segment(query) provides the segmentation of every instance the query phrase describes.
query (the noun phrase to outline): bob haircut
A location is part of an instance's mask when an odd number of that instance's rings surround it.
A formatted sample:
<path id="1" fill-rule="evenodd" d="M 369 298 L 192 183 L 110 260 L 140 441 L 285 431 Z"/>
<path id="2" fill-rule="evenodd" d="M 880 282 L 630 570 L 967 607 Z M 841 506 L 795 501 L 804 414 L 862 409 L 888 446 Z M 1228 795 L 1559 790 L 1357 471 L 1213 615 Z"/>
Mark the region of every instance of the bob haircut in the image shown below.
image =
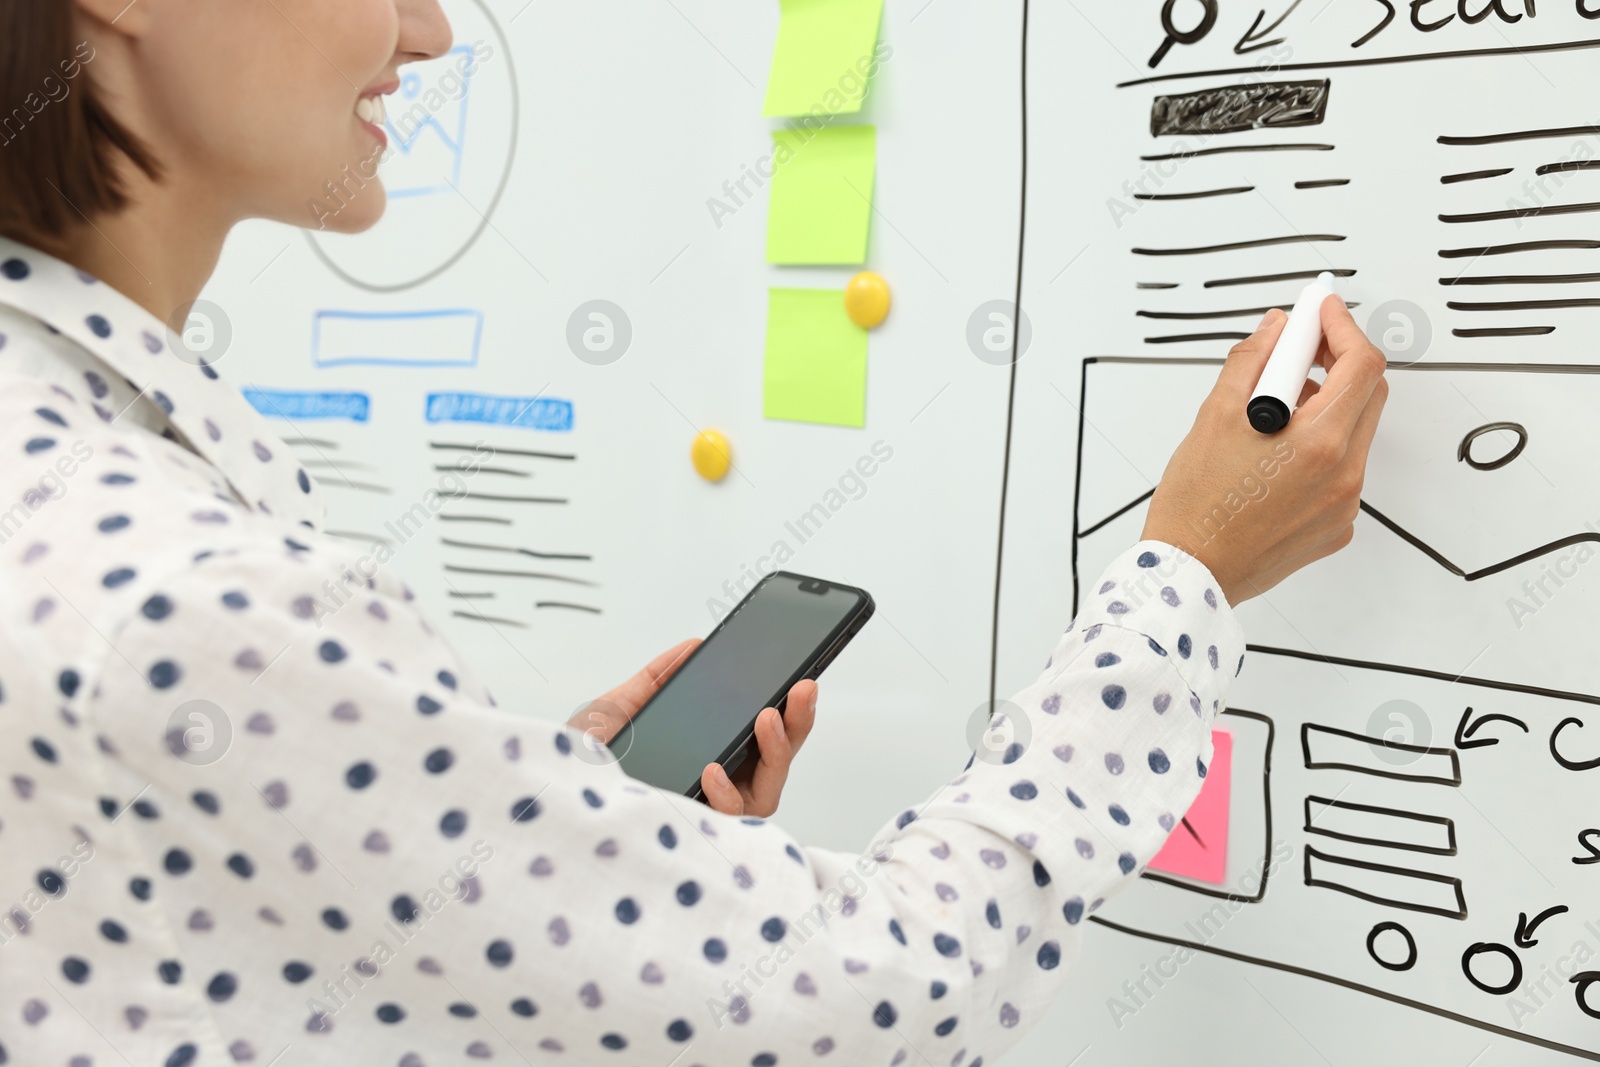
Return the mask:
<path id="1" fill-rule="evenodd" d="M 128 203 L 118 172 L 122 156 L 154 180 L 160 169 L 147 148 L 108 113 L 87 72 L 95 57 L 94 47 L 76 34 L 76 5 L 69 0 L 3 0 L 0 4 L 0 234 L 35 245 L 49 245 L 65 235 L 71 224 L 121 210 Z"/>

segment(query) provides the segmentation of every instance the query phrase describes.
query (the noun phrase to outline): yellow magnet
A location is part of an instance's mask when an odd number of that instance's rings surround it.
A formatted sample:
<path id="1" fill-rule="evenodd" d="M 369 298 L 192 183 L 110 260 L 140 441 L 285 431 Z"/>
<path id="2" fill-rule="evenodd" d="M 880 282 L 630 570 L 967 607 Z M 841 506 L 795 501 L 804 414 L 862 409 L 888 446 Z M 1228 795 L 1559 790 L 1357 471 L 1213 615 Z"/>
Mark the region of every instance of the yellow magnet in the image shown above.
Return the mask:
<path id="1" fill-rule="evenodd" d="M 890 309 L 890 290 L 885 280 L 875 272 L 863 271 L 852 277 L 844 292 L 844 302 L 848 317 L 857 325 L 867 329 L 873 329 L 885 321 Z"/>
<path id="2" fill-rule="evenodd" d="M 708 482 L 718 482 L 725 477 L 731 466 L 731 447 L 723 434 L 715 430 L 704 430 L 697 435 L 691 447 L 691 457 L 695 471 Z"/>

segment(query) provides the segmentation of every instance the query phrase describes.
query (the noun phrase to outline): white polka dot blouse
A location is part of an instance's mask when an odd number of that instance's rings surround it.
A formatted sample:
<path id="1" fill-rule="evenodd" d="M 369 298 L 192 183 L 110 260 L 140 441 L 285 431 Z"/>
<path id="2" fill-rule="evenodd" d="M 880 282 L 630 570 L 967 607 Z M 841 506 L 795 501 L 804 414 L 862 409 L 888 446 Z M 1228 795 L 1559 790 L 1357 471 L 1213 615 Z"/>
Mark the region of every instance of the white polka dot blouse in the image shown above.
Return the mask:
<path id="1" fill-rule="evenodd" d="M 983 1067 L 1051 1008 L 1090 916 L 1149 863 L 1197 794 L 1211 757 L 1210 726 L 1244 657 L 1242 632 L 1207 569 L 1163 543 L 1137 544 L 1106 571 L 1036 682 L 1013 697 L 1014 744 L 979 755 L 930 798 L 911 797 L 856 854 L 806 848 L 769 820 L 730 817 L 643 786 L 583 755 L 581 734 L 497 707 L 395 578 L 381 572 L 335 613 L 314 610 L 324 585 L 357 559 L 321 532 L 321 491 L 269 426 L 216 372 L 169 349 L 164 324 L 97 280 L 22 245 L 0 240 L 0 793 L 0 1065 L 436 1067 L 469 1063 L 750 1067 Z"/>

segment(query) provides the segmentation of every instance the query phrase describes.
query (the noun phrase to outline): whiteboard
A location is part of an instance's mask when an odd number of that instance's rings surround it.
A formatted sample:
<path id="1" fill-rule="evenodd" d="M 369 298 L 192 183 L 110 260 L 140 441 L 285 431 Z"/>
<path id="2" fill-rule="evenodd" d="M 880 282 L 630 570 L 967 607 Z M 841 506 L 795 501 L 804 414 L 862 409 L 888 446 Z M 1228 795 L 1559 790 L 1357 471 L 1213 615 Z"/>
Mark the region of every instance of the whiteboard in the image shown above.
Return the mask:
<path id="1" fill-rule="evenodd" d="M 860 113 L 837 120 L 877 125 L 877 184 L 867 265 L 890 281 L 895 310 L 870 340 L 866 428 L 854 430 L 762 419 L 762 361 L 769 286 L 843 288 L 853 269 L 767 267 L 765 190 L 719 221 L 706 204 L 773 150 L 762 103 L 779 13 L 776 3 L 729 5 L 702 0 L 617 4 L 444 0 L 461 46 L 489 45 L 459 106 L 437 63 L 390 101 L 391 121 L 424 104 L 412 150 L 386 164 L 394 190 L 384 222 L 361 237 L 312 236 L 264 221 L 239 227 L 205 296 L 230 318 L 234 342 L 218 369 L 234 383 L 273 395 L 279 429 L 323 483 L 333 528 L 363 547 L 379 536 L 394 545 L 392 561 L 447 637 L 475 664 L 505 709 L 560 721 L 681 639 L 710 632 L 714 608 L 788 547 L 787 568 L 867 588 L 879 613 L 826 675 L 817 727 L 785 793 L 783 823 L 809 844 L 857 850 L 910 798 L 930 795 L 968 761 L 967 724 L 987 701 L 1008 368 L 974 358 L 965 336 L 974 309 L 1011 293 L 1016 277 L 1021 129 L 1012 79 L 950 76 L 980 57 L 1014 64 L 1021 32 L 1020 7 L 999 13 L 965 3 L 889 4 L 881 37 L 894 48 Z M 568 500 L 566 504 L 452 501 L 441 512 L 511 523 L 401 522 L 463 453 L 431 448 L 483 439 L 497 451 L 468 485 L 472 493 Z M 623 309 L 632 332 L 626 352 L 609 364 L 580 360 L 567 344 L 573 313 L 599 299 Z M 694 474 L 689 445 L 702 426 L 727 434 L 737 468 L 716 486 Z M 445 539 L 593 559 L 555 560 L 441 544 Z M 594 585 L 466 573 L 446 567 L 549 573 Z M 522 417 L 531 427 L 426 420 L 427 416 Z M 864 479 L 856 466 L 876 445 L 893 453 Z M 471 611 L 523 625 L 460 618 Z M 465 397 L 511 398 L 510 409 Z M 600 609 L 537 608 L 545 601 Z"/>
<path id="2" fill-rule="evenodd" d="M 1443 146 L 1436 139 L 1585 124 L 1594 50 L 1533 50 L 1600 36 L 1565 0 L 1527 20 L 1412 30 L 1409 9 L 1359 48 L 1385 5 L 1344 0 L 1226 8 L 1199 43 L 1162 45 L 1161 3 L 889 1 L 882 36 L 893 48 L 859 117 L 879 130 L 869 267 L 890 279 L 896 308 L 871 341 L 865 430 L 770 422 L 760 416 L 767 288 L 842 286 L 850 271 L 765 266 L 766 198 L 759 190 L 719 225 L 706 204 L 771 149 L 761 104 L 778 14 L 773 4 L 548 4 L 511 0 L 445 0 L 462 46 L 488 45 L 459 99 L 436 65 L 400 94 L 422 108 L 413 145 L 390 162 L 391 212 L 374 232 L 346 239 L 253 222 L 235 231 L 207 295 L 233 326 L 222 372 L 280 413 L 280 430 L 324 483 L 334 531 L 393 549 L 390 562 L 510 710 L 559 721 L 677 639 L 709 630 L 716 604 L 787 549 L 785 566 L 869 588 L 880 614 L 827 675 L 818 727 L 789 784 L 781 820 L 807 843 L 856 849 L 910 796 L 927 795 L 961 766 L 990 699 L 1029 682 L 1073 609 L 1074 588 L 1139 531 L 1140 497 L 1155 481 L 1227 341 L 1146 341 L 1149 337 L 1248 330 L 1247 319 L 1148 318 L 1254 308 L 1292 300 L 1296 280 L 1204 287 L 1204 282 L 1336 266 L 1359 317 L 1393 299 L 1421 310 L 1433 337 L 1395 381 L 1391 413 L 1375 451 L 1368 503 L 1431 554 L 1366 513 L 1350 551 L 1243 608 L 1255 653 L 1234 693 L 1233 883 L 1284 848 L 1259 902 L 1242 903 L 1190 959 L 1159 987 L 1148 977 L 1220 899 L 1148 879 L 1107 908 L 1056 1011 L 1003 1062 L 1013 1067 L 1190 1059 L 1287 1063 L 1573 1063 L 1600 1038 L 1564 980 L 1515 1028 L 1507 1003 L 1464 977 L 1460 956 L 1475 943 L 1506 945 L 1532 981 L 1600 941 L 1599 868 L 1575 865 L 1578 831 L 1599 823 L 1593 773 L 1562 769 L 1548 750 L 1558 722 L 1591 715 L 1594 569 L 1583 565 L 1520 619 L 1506 605 L 1562 555 L 1546 553 L 1468 583 L 1461 577 L 1600 524 L 1589 474 L 1591 309 L 1455 310 L 1454 303 L 1581 298 L 1600 289 L 1580 282 L 1445 288 L 1440 277 L 1596 272 L 1587 247 L 1441 259 L 1438 249 L 1600 237 L 1584 213 L 1446 223 L 1436 217 L 1590 202 L 1598 175 L 1537 167 L 1579 161 L 1600 136 Z M 1424 814 L 1418 834 L 1453 833 L 1456 855 L 1409 854 L 1446 912 L 1459 877 L 1467 918 L 1392 908 L 1303 880 L 1307 848 L 1339 859 L 1393 850 L 1305 832 L 1307 797 L 1368 806 Z M 1330 83 L 1318 125 L 1211 135 L 1193 148 L 1284 141 L 1334 144 L 1327 152 L 1219 153 L 1164 165 L 1180 137 L 1149 132 L 1154 99 L 1238 84 L 1267 56 L 1309 66 L 1260 80 Z M 1305 725 L 1352 732 L 1410 730 L 1426 766 L 1460 770 L 1460 786 L 1305 767 Z M 1009 447 L 1012 366 L 974 351 L 968 333 L 1017 289 L 1020 235 L 1022 314 Z M 615 362 L 579 358 L 567 337 L 595 300 L 622 310 L 630 340 Z M 1529 439 L 1514 463 L 1480 472 L 1455 456 L 1462 436 L 1493 422 L 1517 422 Z M 495 448 L 466 501 L 408 523 L 466 445 Z M 693 474 L 687 450 L 699 427 L 727 433 L 738 469 L 714 487 Z M 1343 235 L 1308 259 L 1304 242 L 1183 256 L 1135 256 L 1130 249 L 1191 247 L 1294 234 Z M 1404 924 L 1419 958 L 1403 972 L 1376 963 L 1365 938 L 1381 922 Z M 1483 48 L 1494 55 L 1333 68 L 1315 64 Z M 1600 754 L 1593 729 L 1566 726 L 1556 748 L 1572 761 Z M 1195 201 L 1133 200 L 1141 177 L 1151 193 L 1255 187 Z M 1562 904 L 1526 949 L 1515 945 L 1516 918 Z M 1487 949 L 1473 957 L 1481 981 L 1503 982 L 1508 955 Z M 1002 478 L 1009 477 L 999 617 L 994 605 Z M 1492 462 L 1515 442 L 1496 430 L 1474 444 L 1473 459 Z M 1390 965 L 1404 960 L 1405 937 L 1386 929 L 1373 944 Z M 846 477 L 879 442 L 893 453 L 868 479 Z M 1540 335 L 1455 337 L 1453 330 L 1555 327 Z M 1174 25 L 1187 32 L 1206 5 L 1176 0 Z M 1440 175 L 1509 168 L 1511 173 L 1441 185 Z M 790 528 L 821 503 L 829 515 L 821 530 Z"/>
<path id="3" fill-rule="evenodd" d="M 1217 359 L 1271 307 L 1289 305 L 1312 272 L 1335 269 L 1358 320 L 1389 347 L 1391 390 L 1352 547 L 1241 608 L 1252 651 L 1218 726 L 1234 739 L 1227 874 L 1223 885 L 1150 874 L 1104 909 L 1064 1003 L 1016 1055 L 1023 1062 L 1153 1062 L 1197 1053 L 1204 1062 L 1562 1064 L 1600 1056 L 1600 870 L 1587 843 L 1600 840 L 1597 677 L 1589 647 L 1596 595 L 1592 401 L 1600 384 L 1593 352 L 1599 278 L 1592 114 L 1600 30 L 1582 4 L 1464 3 L 1450 3 L 1181 3 L 1163 4 L 1032 4 L 1028 43 L 1029 189 L 1022 305 L 1033 343 L 1019 364 L 1000 649 L 1002 688 L 1029 677 L 1037 649 L 1023 647 L 1141 529 L 1147 497 L 1217 372 Z M 1066 463 L 1075 471 L 1073 496 L 1059 491 Z"/>

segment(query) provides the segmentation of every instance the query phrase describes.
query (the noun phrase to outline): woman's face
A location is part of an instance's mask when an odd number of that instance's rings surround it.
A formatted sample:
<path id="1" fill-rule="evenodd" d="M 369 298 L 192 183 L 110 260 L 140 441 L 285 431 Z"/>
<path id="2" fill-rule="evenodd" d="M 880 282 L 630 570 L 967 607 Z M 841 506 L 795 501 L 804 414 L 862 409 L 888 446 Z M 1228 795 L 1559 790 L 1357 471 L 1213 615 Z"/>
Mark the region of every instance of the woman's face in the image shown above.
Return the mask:
<path id="1" fill-rule="evenodd" d="M 232 218 L 262 217 L 307 227 L 352 233 L 369 227 L 382 215 L 387 197 L 375 173 L 387 145 L 381 108 L 382 97 L 398 89 L 400 65 L 441 55 L 452 45 L 449 25 L 437 0 L 139 0 L 143 25 L 131 41 L 126 69 L 115 71 L 105 97 L 117 115 L 123 92 L 138 102 L 133 126 L 149 143 L 168 180 L 182 186 L 181 193 Z"/>

